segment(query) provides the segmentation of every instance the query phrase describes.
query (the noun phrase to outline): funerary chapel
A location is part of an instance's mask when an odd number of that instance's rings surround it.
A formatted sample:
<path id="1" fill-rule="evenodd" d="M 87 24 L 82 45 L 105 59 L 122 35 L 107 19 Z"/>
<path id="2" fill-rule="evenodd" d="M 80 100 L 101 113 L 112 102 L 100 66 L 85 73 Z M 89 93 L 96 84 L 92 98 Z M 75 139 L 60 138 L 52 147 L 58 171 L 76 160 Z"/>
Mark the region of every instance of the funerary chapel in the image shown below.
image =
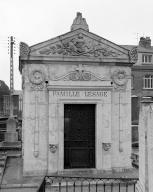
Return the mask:
<path id="1" fill-rule="evenodd" d="M 131 68 L 135 61 L 136 55 L 135 50 L 129 51 L 124 48 L 89 31 L 89 27 L 85 19 L 83 18 L 81 13 L 77 13 L 76 17 L 73 21 L 70 31 L 59 36 L 29 47 L 26 43 L 20 43 L 20 61 L 19 68 L 22 75 L 23 103 L 23 126 L 22 135 L 23 145 L 22 149 L 23 157 L 23 173 L 26 175 L 39 175 L 68 172 L 73 170 L 110 171 L 114 170 L 119 171 L 131 168 Z"/>

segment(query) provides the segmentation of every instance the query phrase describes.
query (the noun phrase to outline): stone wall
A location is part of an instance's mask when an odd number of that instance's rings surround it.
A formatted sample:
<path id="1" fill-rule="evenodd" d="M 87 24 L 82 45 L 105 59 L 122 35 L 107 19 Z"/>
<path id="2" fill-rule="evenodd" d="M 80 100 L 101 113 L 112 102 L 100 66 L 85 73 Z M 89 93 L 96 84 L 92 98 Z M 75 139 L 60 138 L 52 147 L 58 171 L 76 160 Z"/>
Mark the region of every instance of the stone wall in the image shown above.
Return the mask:
<path id="1" fill-rule="evenodd" d="M 24 174 L 35 174 L 33 175 L 51 173 L 63 170 L 63 152 L 64 148 L 63 143 L 63 139 L 64 129 L 63 124 L 64 120 L 63 109 L 64 103 L 91 103 L 96 105 L 96 169 L 99 170 L 119 170 L 131 168 L 131 114 L 131 71 L 130 67 L 105 66 L 107 65 L 98 66 L 93 64 L 79 65 L 75 63 L 67 64 L 54 62 L 49 64 L 26 64 L 22 72 L 23 80 L 23 146 Z M 76 97 L 74 93 L 70 92 L 68 93 L 67 91 L 78 91 L 79 97 Z M 54 92 L 56 91 L 66 91 L 62 93 Z"/>

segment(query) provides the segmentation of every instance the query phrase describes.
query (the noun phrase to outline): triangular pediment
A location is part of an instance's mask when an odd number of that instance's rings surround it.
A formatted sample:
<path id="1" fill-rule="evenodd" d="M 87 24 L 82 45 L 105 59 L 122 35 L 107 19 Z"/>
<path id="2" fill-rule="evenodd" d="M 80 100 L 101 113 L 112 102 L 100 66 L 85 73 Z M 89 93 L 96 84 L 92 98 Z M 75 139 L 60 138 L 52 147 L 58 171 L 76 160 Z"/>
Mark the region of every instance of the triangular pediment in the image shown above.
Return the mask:
<path id="1" fill-rule="evenodd" d="M 129 51 L 122 47 L 116 44 L 96 35 L 83 29 L 78 29 L 74 31 L 73 31 L 41 43 L 35 45 L 30 47 L 30 56 L 43 56 L 43 58 L 47 57 L 55 58 L 53 57 L 60 58 L 62 57 L 67 58 L 71 57 L 72 58 L 77 58 L 100 59 L 115 59 L 119 60 L 123 62 L 129 62 Z"/>
<path id="2" fill-rule="evenodd" d="M 89 27 L 87 23 L 85 18 L 82 17 L 82 13 L 78 12 L 72 24 L 70 32 L 64 34 L 57 37 L 38 44 L 34 45 L 30 47 L 24 43 L 20 43 L 20 55 L 21 59 L 36 60 L 41 60 L 45 61 L 51 60 L 52 62 L 55 58 L 56 61 L 87 61 L 97 62 L 95 61 L 106 63 L 104 62 L 126 63 L 134 63 L 137 57 L 137 50 L 135 49 L 130 51 L 125 48 L 120 46 L 93 33 L 89 32 Z"/>

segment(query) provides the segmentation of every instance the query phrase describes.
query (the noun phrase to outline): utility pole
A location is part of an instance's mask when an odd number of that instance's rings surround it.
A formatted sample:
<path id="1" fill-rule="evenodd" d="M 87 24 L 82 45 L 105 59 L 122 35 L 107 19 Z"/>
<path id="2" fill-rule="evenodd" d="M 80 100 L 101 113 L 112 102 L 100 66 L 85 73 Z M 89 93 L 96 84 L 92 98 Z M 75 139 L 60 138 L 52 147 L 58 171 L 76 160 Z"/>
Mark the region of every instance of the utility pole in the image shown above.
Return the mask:
<path id="1" fill-rule="evenodd" d="M 13 116 L 13 101 L 14 85 L 14 78 L 13 61 L 14 49 L 15 41 L 12 35 L 10 38 L 9 36 L 9 40 L 8 45 L 9 45 L 8 49 L 9 47 L 10 61 L 10 112 L 9 117 L 7 121 L 7 128 L 5 134 L 5 142 L 9 143 L 16 142 L 18 137 L 17 138 L 16 125 L 16 121 L 14 117 Z"/>
<path id="2" fill-rule="evenodd" d="M 15 41 L 12 35 L 10 38 L 9 36 L 9 47 L 10 61 L 10 117 L 13 117 L 13 99 L 14 85 L 14 75 L 13 62 L 14 48 Z"/>

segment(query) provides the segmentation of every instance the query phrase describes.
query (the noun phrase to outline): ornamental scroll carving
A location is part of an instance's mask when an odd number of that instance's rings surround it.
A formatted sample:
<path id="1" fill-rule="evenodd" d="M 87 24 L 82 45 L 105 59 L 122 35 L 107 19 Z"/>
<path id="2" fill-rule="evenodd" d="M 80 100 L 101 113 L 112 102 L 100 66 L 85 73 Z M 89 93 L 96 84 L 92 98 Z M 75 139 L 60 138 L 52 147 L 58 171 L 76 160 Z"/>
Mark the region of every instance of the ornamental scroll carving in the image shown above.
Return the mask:
<path id="1" fill-rule="evenodd" d="M 20 44 L 20 56 L 23 57 L 27 57 L 30 53 L 30 48 L 26 43 L 22 42 Z"/>
<path id="2" fill-rule="evenodd" d="M 75 56 L 94 57 L 98 58 L 107 57 L 117 57 L 121 54 L 116 51 L 108 46 L 89 38 L 81 33 L 76 36 L 71 38 L 65 39 L 67 40 L 62 40 L 59 42 L 46 48 L 41 49 L 39 52 L 39 53 L 43 55 L 62 56 Z"/>
<path id="3" fill-rule="evenodd" d="M 131 61 L 136 62 L 138 58 L 138 54 L 137 47 L 135 47 L 131 50 L 130 51 L 129 53 Z"/>
<path id="4" fill-rule="evenodd" d="M 31 88 L 35 90 L 40 90 L 44 88 L 45 75 L 44 74 L 41 70 L 33 70 L 30 74 L 29 79 L 31 83 Z"/>
<path id="5" fill-rule="evenodd" d="M 60 81 L 58 80 L 67 81 L 101 81 L 105 79 L 102 78 L 97 76 L 93 73 L 88 71 L 85 71 L 84 67 L 81 65 L 79 65 L 75 70 L 68 73 L 59 77 L 57 77 L 53 80 L 56 81 Z"/>

